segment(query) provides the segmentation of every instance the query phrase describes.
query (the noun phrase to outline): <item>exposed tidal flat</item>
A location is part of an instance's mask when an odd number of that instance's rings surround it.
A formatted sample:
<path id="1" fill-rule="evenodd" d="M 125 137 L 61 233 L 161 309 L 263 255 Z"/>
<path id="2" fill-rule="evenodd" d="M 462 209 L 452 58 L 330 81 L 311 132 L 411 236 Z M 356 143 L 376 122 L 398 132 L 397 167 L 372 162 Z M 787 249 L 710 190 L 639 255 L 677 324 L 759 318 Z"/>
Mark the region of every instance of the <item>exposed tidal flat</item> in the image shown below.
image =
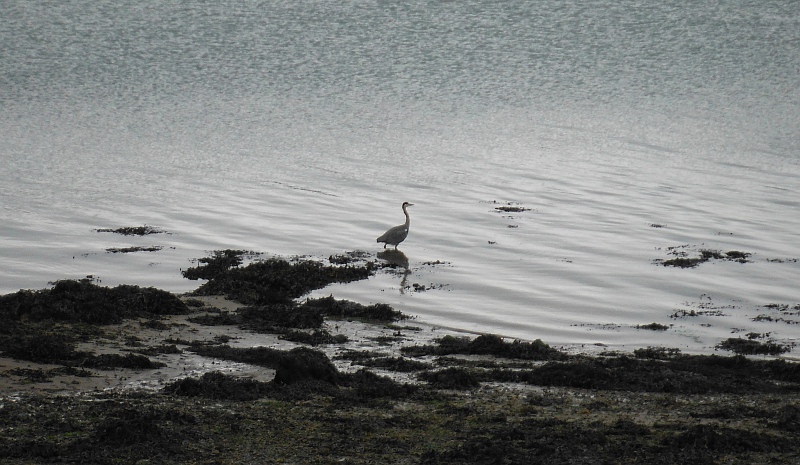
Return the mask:
<path id="1" fill-rule="evenodd" d="M 384 304 L 365 305 L 329 297 L 310 298 L 308 293 L 332 283 L 362 280 L 397 267 L 391 256 L 356 252 L 330 256 L 327 260 L 264 258 L 250 251 L 222 250 L 200 259 L 183 276 L 203 283 L 193 292 L 180 296 L 154 288 L 125 285 L 105 288 L 92 279 L 56 281 L 51 288 L 1 295 L 0 460 L 4 463 L 191 463 L 700 463 L 796 463 L 800 455 L 800 365 L 777 356 L 792 349 L 754 339 L 732 338 L 720 344 L 721 355 L 688 355 L 675 348 L 657 347 L 589 356 L 552 347 L 545 341 L 510 340 L 490 334 L 465 334 L 422 323 Z M 659 332 L 667 328 L 653 322 L 639 330 Z"/>

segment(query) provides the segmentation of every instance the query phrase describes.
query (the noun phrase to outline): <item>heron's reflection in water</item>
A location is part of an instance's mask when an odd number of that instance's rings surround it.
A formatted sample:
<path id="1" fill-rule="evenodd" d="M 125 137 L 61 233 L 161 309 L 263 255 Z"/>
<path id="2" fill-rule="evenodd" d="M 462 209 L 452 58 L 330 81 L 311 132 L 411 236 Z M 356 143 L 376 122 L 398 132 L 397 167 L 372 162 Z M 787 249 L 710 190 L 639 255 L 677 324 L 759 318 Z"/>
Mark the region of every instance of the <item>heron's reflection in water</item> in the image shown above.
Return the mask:
<path id="1" fill-rule="evenodd" d="M 400 286 L 400 293 L 404 294 L 407 287 L 408 287 L 407 282 L 408 275 L 410 274 L 409 261 L 405 254 L 399 250 L 393 250 L 385 250 L 378 252 L 377 257 L 385 261 L 393 268 L 397 270 L 396 273 L 402 275 Z"/>

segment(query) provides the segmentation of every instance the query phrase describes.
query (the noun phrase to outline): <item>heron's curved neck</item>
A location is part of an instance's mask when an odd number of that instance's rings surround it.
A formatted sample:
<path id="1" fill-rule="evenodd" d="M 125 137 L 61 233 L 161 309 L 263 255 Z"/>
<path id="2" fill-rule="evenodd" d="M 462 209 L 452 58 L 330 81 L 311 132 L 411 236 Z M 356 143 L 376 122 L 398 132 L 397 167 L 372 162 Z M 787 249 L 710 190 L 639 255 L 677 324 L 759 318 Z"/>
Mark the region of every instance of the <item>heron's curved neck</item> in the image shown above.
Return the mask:
<path id="1" fill-rule="evenodd" d="M 405 224 L 407 227 L 410 223 L 410 217 L 407 211 L 407 206 L 405 205 L 404 204 L 402 208 L 405 215 Z"/>

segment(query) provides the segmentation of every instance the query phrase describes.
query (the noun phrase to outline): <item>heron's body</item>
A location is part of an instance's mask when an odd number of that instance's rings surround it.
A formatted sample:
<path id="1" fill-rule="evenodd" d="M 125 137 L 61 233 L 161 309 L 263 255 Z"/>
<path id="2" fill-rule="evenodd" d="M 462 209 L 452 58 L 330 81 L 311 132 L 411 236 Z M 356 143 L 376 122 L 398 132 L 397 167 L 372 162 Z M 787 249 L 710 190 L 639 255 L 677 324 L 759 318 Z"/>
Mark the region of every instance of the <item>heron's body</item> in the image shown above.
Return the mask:
<path id="1" fill-rule="evenodd" d="M 410 218 L 406 208 L 414 204 L 407 202 L 403 202 L 402 207 L 405 217 L 405 223 L 391 228 L 382 235 L 376 239 L 378 243 L 383 242 L 384 244 L 384 248 L 388 245 L 394 245 L 396 249 L 399 244 L 405 240 L 409 232 Z"/>

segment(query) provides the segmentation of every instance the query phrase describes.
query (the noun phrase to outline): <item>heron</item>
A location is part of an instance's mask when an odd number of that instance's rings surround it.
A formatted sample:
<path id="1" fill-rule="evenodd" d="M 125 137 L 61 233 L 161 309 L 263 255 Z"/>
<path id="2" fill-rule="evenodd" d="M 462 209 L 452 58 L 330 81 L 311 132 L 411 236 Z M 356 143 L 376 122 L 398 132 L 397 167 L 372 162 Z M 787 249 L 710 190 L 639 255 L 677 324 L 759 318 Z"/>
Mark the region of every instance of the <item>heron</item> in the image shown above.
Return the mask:
<path id="1" fill-rule="evenodd" d="M 410 218 L 406 208 L 414 204 L 405 201 L 402 205 L 402 209 L 405 215 L 405 223 L 391 228 L 378 238 L 376 242 L 384 242 L 384 248 L 388 245 L 394 245 L 396 250 L 399 244 L 405 240 L 409 232 Z"/>

